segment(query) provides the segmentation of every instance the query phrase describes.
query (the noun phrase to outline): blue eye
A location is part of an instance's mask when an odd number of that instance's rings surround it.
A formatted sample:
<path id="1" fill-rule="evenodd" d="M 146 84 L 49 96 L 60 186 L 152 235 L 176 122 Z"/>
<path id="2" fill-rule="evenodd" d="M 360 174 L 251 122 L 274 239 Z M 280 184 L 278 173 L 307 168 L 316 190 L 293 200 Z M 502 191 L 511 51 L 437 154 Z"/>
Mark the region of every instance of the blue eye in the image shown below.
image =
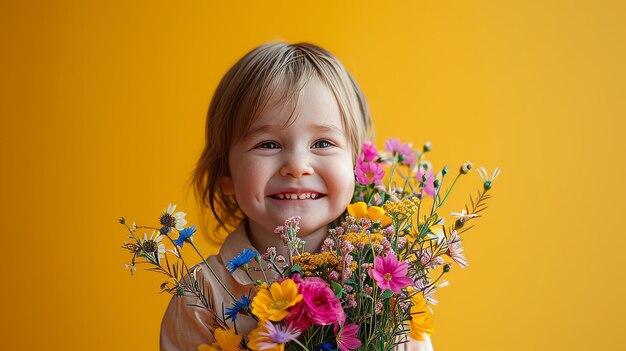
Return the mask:
<path id="1" fill-rule="evenodd" d="M 326 140 L 317 140 L 313 145 L 314 148 L 328 148 L 334 146 L 332 143 Z"/>
<path id="2" fill-rule="evenodd" d="M 276 143 L 272 141 L 264 141 L 256 146 L 257 148 L 268 149 L 277 149 L 281 147 Z"/>

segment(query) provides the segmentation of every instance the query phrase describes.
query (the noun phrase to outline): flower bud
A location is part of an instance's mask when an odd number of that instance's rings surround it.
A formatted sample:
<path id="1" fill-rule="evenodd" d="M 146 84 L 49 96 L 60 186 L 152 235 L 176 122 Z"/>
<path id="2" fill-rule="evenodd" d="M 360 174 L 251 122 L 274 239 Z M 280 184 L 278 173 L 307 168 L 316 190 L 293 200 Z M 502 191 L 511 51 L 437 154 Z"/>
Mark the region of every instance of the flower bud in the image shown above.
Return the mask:
<path id="1" fill-rule="evenodd" d="M 443 267 L 443 272 L 446 273 L 450 271 L 451 269 L 451 265 L 450 263 L 446 263 Z"/>
<path id="2" fill-rule="evenodd" d="M 491 189 L 492 185 L 492 182 L 489 180 L 488 180 L 484 182 L 484 189 L 487 190 Z"/>
<path id="3" fill-rule="evenodd" d="M 444 166 L 444 167 L 441 172 L 442 174 L 442 176 L 444 176 L 448 173 L 449 169 L 447 166 Z"/>
<path id="4" fill-rule="evenodd" d="M 466 221 L 466 219 L 462 217 L 458 219 L 457 219 L 455 223 L 455 229 L 459 229 L 463 227 Z"/>
<path id="5" fill-rule="evenodd" d="M 427 152 L 431 151 L 432 147 L 431 143 L 429 142 L 425 142 L 427 143 L 424 143 L 423 147 L 423 151 L 426 152 Z"/>
<path id="6" fill-rule="evenodd" d="M 170 227 L 166 226 L 164 226 L 160 228 L 160 234 L 165 235 L 167 235 L 170 231 Z"/>
<path id="7" fill-rule="evenodd" d="M 435 188 L 439 188 L 440 184 L 440 180 L 439 179 L 435 179 L 433 183 L 433 184 Z"/>
<path id="8" fill-rule="evenodd" d="M 473 165 L 470 161 L 468 161 L 462 165 L 460 171 L 463 174 L 468 174 L 470 171 Z"/>

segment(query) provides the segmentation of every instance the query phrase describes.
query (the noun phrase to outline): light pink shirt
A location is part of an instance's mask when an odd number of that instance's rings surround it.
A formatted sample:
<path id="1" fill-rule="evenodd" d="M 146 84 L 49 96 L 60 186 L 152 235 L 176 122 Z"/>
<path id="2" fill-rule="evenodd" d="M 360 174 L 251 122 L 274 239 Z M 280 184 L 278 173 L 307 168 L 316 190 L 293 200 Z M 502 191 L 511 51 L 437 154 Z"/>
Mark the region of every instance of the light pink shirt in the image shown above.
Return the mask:
<path id="1" fill-rule="evenodd" d="M 202 307 L 197 307 L 192 305 L 202 305 L 197 297 L 186 294 L 182 296 L 173 295 L 162 321 L 160 339 L 160 350 L 165 351 L 196 351 L 200 344 L 211 344 L 215 341 L 213 334 L 216 326 L 209 311 Z M 254 249 L 247 236 L 242 222 L 226 239 L 217 255 L 208 256 L 207 261 L 215 271 L 222 281 L 240 301 L 242 295 L 250 296 L 254 295 L 254 284 L 243 270 L 238 270 L 231 274 L 224 264 L 239 254 L 245 248 Z M 197 272 L 197 279 L 203 282 L 209 292 L 208 296 L 220 318 L 225 319 L 221 312 L 231 307 L 232 299 L 206 267 L 203 262 Z M 249 316 L 240 314 L 236 320 L 237 334 L 246 335 L 257 326 L 257 322 Z M 425 343 L 412 340 L 405 344 L 406 349 L 413 351 L 426 351 L 433 350 L 427 335 Z M 253 260 L 249 265 L 254 271 L 250 272 L 254 279 L 264 280 L 262 274 L 256 270 L 258 264 Z M 278 278 L 276 273 L 271 270 L 266 272 L 267 277 L 270 281 Z M 228 320 L 230 328 L 232 324 Z"/>

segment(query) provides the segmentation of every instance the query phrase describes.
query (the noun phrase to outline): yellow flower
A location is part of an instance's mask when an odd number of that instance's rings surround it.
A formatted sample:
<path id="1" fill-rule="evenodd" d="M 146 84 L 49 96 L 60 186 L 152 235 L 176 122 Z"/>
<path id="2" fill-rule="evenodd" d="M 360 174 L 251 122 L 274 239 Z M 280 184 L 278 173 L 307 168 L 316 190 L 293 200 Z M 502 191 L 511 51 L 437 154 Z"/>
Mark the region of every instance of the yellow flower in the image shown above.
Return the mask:
<path id="1" fill-rule="evenodd" d="M 383 226 L 388 226 L 392 221 L 390 217 L 385 214 L 385 210 L 382 208 L 377 206 L 373 206 L 367 207 L 366 202 L 359 202 L 352 204 L 348 204 L 347 209 L 349 214 L 354 217 L 358 220 L 362 218 L 366 218 L 374 222 L 380 220 L 380 224 Z"/>
<path id="2" fill-rule="evenodd" d="M 424 340 L 423 334 L 426 333 L 430 335 L 433 333 L 433 318 L 432 313 L 428 307 L 422 293 L 421 292 L 414 295 L 410 298 L 412 305 L 410 311 L 411 316 L 410 327 L 410 336 L 414 339 L 420 341 Z M 408 288 L 409 293 L 413 292 L 413 288 Z"/>
<path id="3" fill-rule="evenodd" d="M 235 351 L 240 350 L 240 344 L 242 340 L 241 336 L 237 335 L 234 329 L 230 329 L 226 330 L 218 328 L 215 331 L 214 335 L 216 342 L 211 345 L 203 344 L 198 347 L 198 351 Z"/>
<path id="4" fill-rule="evenodd" d="M 302 300 L 302 295 L 298 293 L 297 287 L 294 281 L 289 278 L 280 283 L 275 282 L 270 285 L 268 289 L 259 289 L 251 304 L 252 308 L 252 313 L 258 317 L 262 321 L 268 320 L 276 322 L 280 321 L 285 318 L 288 314 L 287 310 Z"/>

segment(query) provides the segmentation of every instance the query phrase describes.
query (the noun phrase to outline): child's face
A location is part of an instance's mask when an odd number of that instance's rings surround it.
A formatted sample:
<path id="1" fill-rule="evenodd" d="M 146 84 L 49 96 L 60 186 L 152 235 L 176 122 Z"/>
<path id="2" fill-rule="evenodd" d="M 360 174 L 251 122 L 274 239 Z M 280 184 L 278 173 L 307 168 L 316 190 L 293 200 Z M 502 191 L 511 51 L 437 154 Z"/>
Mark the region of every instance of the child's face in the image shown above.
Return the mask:
<path id="1" fill-rule="evenodd" d="M 291 125 L 284 127 L 292 109 L 287 106 L 280 106 L 271 101 L 241 140 L 232 145 L 229 154 L 230 180 L 239 206 L 248 219 L 254 233 L 271 233 L 289 217 L 298 215 L 302 217 L 300 225 L 303 237 L 315 231 L 325 230 L 325 226 L 341 215 L 351 200 L 354 188 L 354 179 L 352 155 L 342 123 L 337 103 L 331 92 L 317 79 L 307 83 L 300 96 L 299 106 Z"/>

